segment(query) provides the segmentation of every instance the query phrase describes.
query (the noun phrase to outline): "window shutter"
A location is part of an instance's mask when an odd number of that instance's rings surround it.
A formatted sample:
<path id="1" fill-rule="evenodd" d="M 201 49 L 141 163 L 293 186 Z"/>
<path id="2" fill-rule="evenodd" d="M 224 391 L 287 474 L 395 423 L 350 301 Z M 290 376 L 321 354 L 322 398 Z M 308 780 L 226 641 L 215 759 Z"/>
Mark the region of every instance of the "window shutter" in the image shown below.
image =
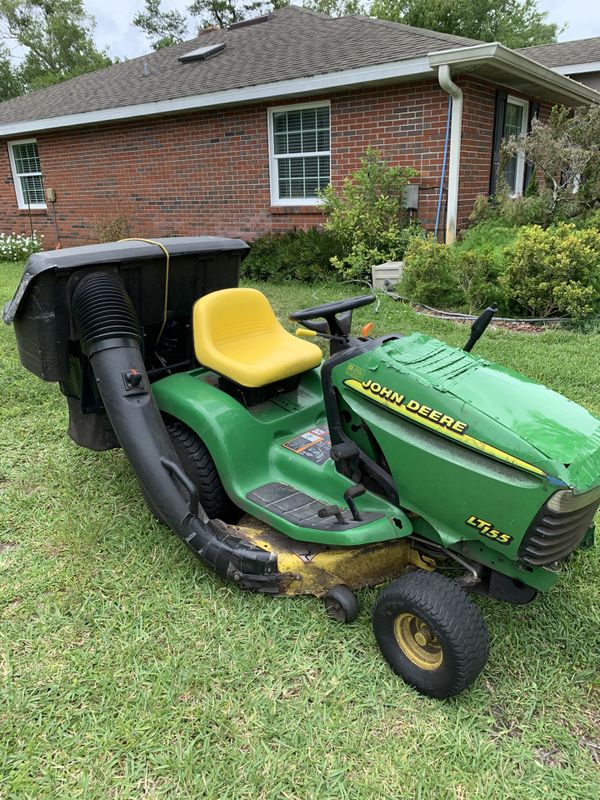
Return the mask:
<path id="1" fill-rule="evenodd" d="M 531 130 L 533 119 L 537 119 L 539 115 L 540 105 L 538 101 L 531 101 L 529 105 L 529 112 L 527 130 L 529 133 Z M 531 161 L 526 161 L 524 173 L 523 193 L 525 193 L 531 179 L 533 172 L 533 165 Z"/>
<path id="2" fill-rule="evenodd" d="M 492 159 L 489 192 L 490 197 L 494 197 L 496 192 L 498 171 L 500 159 L 500 148 L 503 136 L 507 97 L 507 92 L 502 89 L 498 89 L 496 95 L 496 102 L 494 124 Z"/>

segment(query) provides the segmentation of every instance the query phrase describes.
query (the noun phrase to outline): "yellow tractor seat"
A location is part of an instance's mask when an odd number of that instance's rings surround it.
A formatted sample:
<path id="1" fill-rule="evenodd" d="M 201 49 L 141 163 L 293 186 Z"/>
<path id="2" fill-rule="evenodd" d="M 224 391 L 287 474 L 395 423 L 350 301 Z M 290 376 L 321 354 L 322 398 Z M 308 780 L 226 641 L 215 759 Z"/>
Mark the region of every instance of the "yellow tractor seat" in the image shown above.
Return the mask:
<path id="1" fill-rule="evenodd" d="M 193 326 L 195 354 L 200 363 L 241 386 L 255 388 L 280 381 L 315 367 L 321 362 L 322 352 L 317 345 L 299 339 L 286 331 L 278 321 L 266 297 L 258 290 L 247 288 L 230 288 L 210 293 L 198 299 L 193 308 Z"/>

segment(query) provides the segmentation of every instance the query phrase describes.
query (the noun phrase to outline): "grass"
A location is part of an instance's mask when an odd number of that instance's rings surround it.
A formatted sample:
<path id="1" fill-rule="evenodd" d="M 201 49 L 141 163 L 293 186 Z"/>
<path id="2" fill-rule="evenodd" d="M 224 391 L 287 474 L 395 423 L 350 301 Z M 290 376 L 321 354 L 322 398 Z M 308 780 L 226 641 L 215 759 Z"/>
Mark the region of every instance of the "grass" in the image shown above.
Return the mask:
<path id="1" fill-rule="evenodd" d="M 277 599 L 242 592 L 212 575 L 146 509 L 122 452 L 95 453 L 77 448 L 66 436 L 66 407 L 57 386 L 40 381 L 19 367 L 12 329 L 2 328 L 0 340 L 0 798 L 115 800 L 142 798 L 273 800 L 385 799 L 458 800 L 525 798 L 596 800 L 600 794 L 600 579 L 599 550 L 575 555 L 553 591 L 522 608 L 478 599 L 491 630 L 492 652 L 489 664 L 471 691 L 449 702 L 437 702 L 418 695 L 393 675 L 380 658 L 370 629 L 369 609 L 376 592 L 363 592 L 360 619 L 347 628 L 328 621 L 318 601 Z M 478 352 L 528 373 L 600 414 L 599 369 L 600 336 L 558 332 L 524 336 L 499 330 L 486 333 Z M 362 309 L 358 320 L 374 319 L 377 332 L 420 329 L 458 345 L 466 341 L 465 327 L 422 317 L 384 298 L 378 314 Z M 264 286 L 279 313 L 345 295 L 357 287 Z M 12 296 L 22 267 L 0 264 L 0 303 Z"/>

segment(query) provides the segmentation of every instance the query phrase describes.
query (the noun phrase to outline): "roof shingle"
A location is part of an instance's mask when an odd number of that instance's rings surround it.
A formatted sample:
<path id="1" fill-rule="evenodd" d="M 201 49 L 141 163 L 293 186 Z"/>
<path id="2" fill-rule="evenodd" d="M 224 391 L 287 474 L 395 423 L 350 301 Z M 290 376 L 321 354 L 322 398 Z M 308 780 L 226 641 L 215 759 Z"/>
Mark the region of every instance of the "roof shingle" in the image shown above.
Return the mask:
<path id="1" fill-rule="evenodd" d="M 555 67 L 596 62 L 600 62 L 600 36 L 585 39 L 521 48 L 516 51 L 549 67 Z"/>
<path id="2" fill-rule="evenodd" d="M 289 5 L 251 24 L 223 30 L 208 30 L 192 40 L 96 71 L 0 104 L 0 123 L 22 122 L 173 99 L 397 61 L 423 56 L 430 52 L 478 44 L 478 41 L 356 15 L 334 18 L 295 6 Z M 222 42 L 227 45 L 222 52 L 205 60 L 180 63 L 179 57 L 201 46 Z"/>

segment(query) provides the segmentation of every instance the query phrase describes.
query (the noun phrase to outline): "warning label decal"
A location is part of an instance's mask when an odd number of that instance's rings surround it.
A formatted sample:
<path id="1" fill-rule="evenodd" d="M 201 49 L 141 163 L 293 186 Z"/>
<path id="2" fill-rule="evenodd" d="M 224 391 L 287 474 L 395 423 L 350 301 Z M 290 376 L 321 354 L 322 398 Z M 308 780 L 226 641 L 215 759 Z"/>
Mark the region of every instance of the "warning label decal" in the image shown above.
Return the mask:
<path id="1" fill-rule="evenodd" d="M 330 456 L 331 440 L 329 433 L 328 428 L 314 428 L 306 432 L 283 444 L 283 447 L 300 455 L 317 464 L 323 464 Z"/>

